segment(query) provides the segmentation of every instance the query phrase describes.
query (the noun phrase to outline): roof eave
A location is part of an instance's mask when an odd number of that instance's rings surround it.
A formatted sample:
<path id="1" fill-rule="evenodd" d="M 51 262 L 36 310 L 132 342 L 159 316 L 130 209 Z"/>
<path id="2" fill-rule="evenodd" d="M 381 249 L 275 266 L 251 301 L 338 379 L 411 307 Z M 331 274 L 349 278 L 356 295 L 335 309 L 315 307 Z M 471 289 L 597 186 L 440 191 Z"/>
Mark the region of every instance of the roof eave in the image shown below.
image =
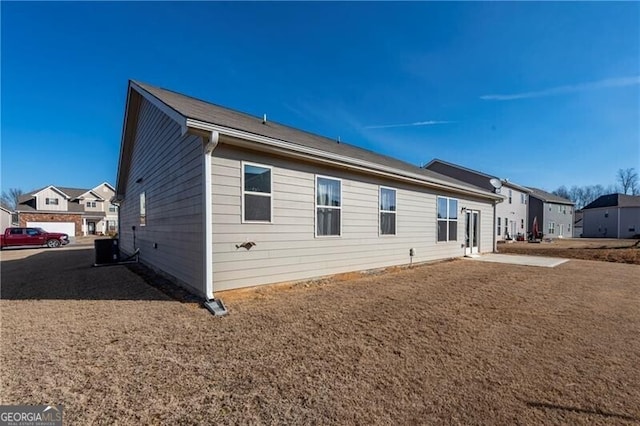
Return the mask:
<path id="1" fill-rule="evenodd" d="M 502 201 L 502 197 L 492 193 L 426 177 L 422 175 L 358 159 L 304 146 L 289 142 L 230 128 L 223 126 L 190 118 L 186 119 L 187 128 L 197 132 L 205 131 L 216 132 L 226 137 L 225 142 L 234 145 L 243 145 L 243 141 L 249 142 L 253 148 L 259 147 L 265 150 L 277 151 L 281 155 L 292 157 L 304 158 L 315 162 L 319 162 L 361 171 L 366 173 L 379 175 L 407 181 L 435 188 L 493 200 L 497 202 Z"/>
<path id="2" fill-rule="evenodd" d="M 180 125 L 183 136 L 187 132 L 186 117 L 146 90 L 134 81 L 130 80 L 128 85 L 125 111 L 124 115 L 119 157 L 116 185 L 115 189 L 105 182 L 110 187 L 117 193 L 112 200 L 119 202 L 124 200 L 125 188 L 130 165 L 129 160 L 130 156 L 125 153 L 126 148 L 132 147 L 140 104 L 132 105 L 135 96 L 139 96 L 148 101 L 157 108 Z"/>
<path id="3" fill-rule="evenodd" d="M 34 196 L 36 196 L 41 192 L 47 189 L 51 189 L 63 196 L 68 200 L 70 200 L 71 199 L 69 195 L 68 195 L 58 188 L 53 185 L 50 185 L 37 191 L 29 195 Z"/>

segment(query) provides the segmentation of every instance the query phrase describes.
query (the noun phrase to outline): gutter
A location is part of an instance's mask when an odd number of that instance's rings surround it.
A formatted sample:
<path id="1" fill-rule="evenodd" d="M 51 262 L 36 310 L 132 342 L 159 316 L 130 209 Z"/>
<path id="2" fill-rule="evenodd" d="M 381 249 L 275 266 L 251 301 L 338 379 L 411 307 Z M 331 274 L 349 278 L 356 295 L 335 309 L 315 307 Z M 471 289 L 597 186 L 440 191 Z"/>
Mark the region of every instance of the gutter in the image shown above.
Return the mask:
<path id="1" fill-rule="evenodd" d="M 482 191 L 478 191 L 462 186 L 425 177 L 419 174 L 405 171 L 396 168 L 384 166 L 374 163 L 324 151 L 260 135 L 221 126 L 192 119 L 186 119 L 187 129 L 194 129 L 215 132 L 225 136 L 225 143 L 256 149 L 255 145 L 245 142 L 259 143 L 263 151 L 272 151 L 288 157 L 297 157 L 320 163 L 328 164 L 377 175 L 443 190 L 494 200 L 502 199 L 496 195 Z"/>
<path id="2" fill-rule="evenodd" d="M 224 142 L 239 146 L 247 146 L 246 141 L 259 143 L 263 151 L 273 150 L 287 157 L 296 157 L 322 163 L 359 171 L 442 190 L 455 192 L 487 199 L 496 200 L 501 198 L 489 192 L 474 190 L 467 187 L 405 171 L 391 167 L 387 167 L 374 163 L 324 151 L 273 138 L 210 123 L 187 117 L 143 88 L 134 81 L 130 81 L 129 88 L 134 90 L 141 95 L 180 125 L 182 134 L 191 133 L 202 135 L 207 132 L 230 137 Z M 118 177 L 120 177 L 121 164 L 118 164 Z M 130 89 L 127 95 L 127 106 L 129 103 Z M 250 148 L 257 149 L 252 144 Z M 121 149 L 125 146 L 122 142 Z M 117 198 L 122 197 L 118 193 Z"/>

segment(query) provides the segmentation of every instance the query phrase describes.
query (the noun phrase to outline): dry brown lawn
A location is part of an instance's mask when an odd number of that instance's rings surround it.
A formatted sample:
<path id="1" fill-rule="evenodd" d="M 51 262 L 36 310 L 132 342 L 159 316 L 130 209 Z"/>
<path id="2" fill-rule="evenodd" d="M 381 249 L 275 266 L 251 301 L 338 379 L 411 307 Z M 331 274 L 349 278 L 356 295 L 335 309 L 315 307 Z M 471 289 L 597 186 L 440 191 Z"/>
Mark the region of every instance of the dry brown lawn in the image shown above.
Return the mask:
<path id="1" fill-rule="evenodd" d="M 548 256 L 575 259 L 592 260 L 625 263 L 640 265 L 640 244 L 639 240 L 593 239 L 557 239 L 550 242 L 535 243 L 519 242 L 500 244 L 498 246 L 498 251 L 502 253 Z"/>
<path id="2" fill-rule="evenodd" d="M 331 280 L 222 294 L 231 314 L 217 319 L 196 304 L 173 301 L 124 267 L 91 268 L 92 250 L 3 251 L 0 349 L 1 403 L 63 403 L 67 424 L 192 424 L 196 423 L 255 424 L 637 424 L 640 420 L 640 265 L 574 260 L 552 269 L 457 260 L 343 280 Z"/>

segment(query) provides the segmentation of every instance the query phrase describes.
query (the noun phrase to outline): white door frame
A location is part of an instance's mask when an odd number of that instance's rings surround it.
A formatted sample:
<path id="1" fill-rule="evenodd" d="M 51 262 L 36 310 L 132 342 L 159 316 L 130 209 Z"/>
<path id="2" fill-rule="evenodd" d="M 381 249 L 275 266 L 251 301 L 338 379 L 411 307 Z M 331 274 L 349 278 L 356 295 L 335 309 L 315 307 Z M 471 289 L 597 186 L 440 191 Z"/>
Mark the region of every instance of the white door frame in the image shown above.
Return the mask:
<path id="1" fill-rule="evenodd" d="M 480 220 L 480 215 L 478 210 L 465 210 L 465 255 L 474 254 L 479 253 L 480 227 L 479 218 Z"/>

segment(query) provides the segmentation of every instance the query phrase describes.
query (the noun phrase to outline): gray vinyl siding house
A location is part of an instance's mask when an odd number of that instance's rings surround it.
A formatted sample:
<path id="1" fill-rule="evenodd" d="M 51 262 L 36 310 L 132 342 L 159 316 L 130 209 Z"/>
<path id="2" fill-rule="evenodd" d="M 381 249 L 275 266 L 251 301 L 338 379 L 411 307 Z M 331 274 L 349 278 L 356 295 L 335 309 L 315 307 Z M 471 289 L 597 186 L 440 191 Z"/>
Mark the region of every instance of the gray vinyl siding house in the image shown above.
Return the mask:
<path id="1" fill-rule="evenodd" d="M 139 249 L 140 261 L 170 276 L 193 292 L 208 300 L 214 299 L 214 292 L 258 285 L 307 279 L 335 274 L 463 256 L 467 251 L 490 252 L 495 248 L 492 230 L 495 204 L 500 198 L 487 191 L 395 159 L 238 112 L 163 89 L 133 81 L 129 83 L 118 172 L 117 199 L 120 203 L 120 248 L 127 255 Z M 477 231 L 467 246 L 467 217 L 474 218 Z"/>
<path id="2" fill-rule="evenodd" d="M 539 233 L 540 232 L 544 238 L 573 238 L 574 210 L 574 203 L 569 200 L 536 188 L 528 187 L 531 192 L 529 198 L 529 225 L 532 232 L 534 228 L 533 221 L 537 220 Z"/>
<path id="3" fill-rule="evenodd" d="M 572 232 L 574 238 L 579 238 L 583 236 L 583 214 L 582 210 L 575 210 L 574 213 L 574 223 Z"/>
<path id="4" fill-rule="evenodd" d="M 511 239 L 515 239 L 520 236 L 526 238 L 529 229 L 528 224 L 528 201 L 530 190 L 512 182 L 455 164 L 438 159 L 434 159 L 424 166 L 427 169 L 476 186 L 488 191 L 498 194 L 502 197 L 503 201 L 496 206 L 496 222 L 494 226 L 495 237 L 498 241 Z M 491 184 L 492 180 L 500 182 L 501 188 L 496 188 Z"/>
<path id="5" fill-rule="evenodd" d="M 640 196 L 635 196 L 623 194 L 608 194 L 600 197 L 583 208 L 583 237 L 592 238 L 632 238 L 640 233 Z"/>

